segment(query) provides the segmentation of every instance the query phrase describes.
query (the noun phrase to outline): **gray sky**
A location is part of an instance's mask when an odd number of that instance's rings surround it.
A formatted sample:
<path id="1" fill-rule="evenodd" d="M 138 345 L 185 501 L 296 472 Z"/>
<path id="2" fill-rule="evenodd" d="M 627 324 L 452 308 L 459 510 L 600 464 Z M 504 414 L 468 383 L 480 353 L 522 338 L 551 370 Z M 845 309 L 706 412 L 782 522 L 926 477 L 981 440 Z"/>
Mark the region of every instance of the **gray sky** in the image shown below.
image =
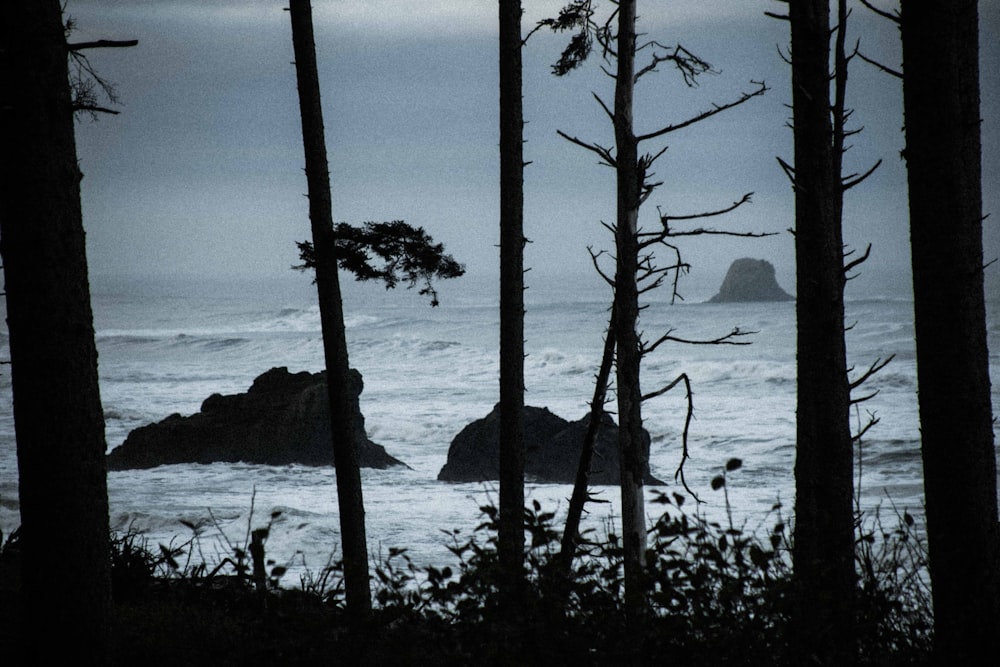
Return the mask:
<path id="1" fill-rule="evenodd" d="M 77 136 L 91 272 L 95 276 L 151 273 L 285 278 L 297 259 L 294 241 L 308 238 L 309 230 L 289 19 L 282 0 L 69 0 L 67 11 L 79 24 L 72 40 L 137 38 L 139 47 L 89 52 L 92 64 L 119 88 L 121 115 L 77 122 Z M 498 262 L 498 173 L 496 1 L 313 0 L 314 16 L 336 221 L 403 220 L 425 228 L 476 275 L 495 276 Z M 668 137 L 669 149 L 654 168 L 664 183 L 643 209 L 647 226 L 657 224 L 656 208 L 679 214 L 722 208 L 753 190 L 753 204 L 709 223 L 729 230 L 780 232 L 766 240 L 697 239 L 681 241 L 685 257 L 694 267 L 682 290 L 700 299 L 712 295 L 733 258 L 752 256 L 772 260 L 785 289 L 794 289 L 792 190 L 774 158 L 792 159 L 789 70 L 777 53 L 788 45 L 787 24 L 763 16 L 782 5 L 768 0 L 640 0 L 640 29 L 664 44 L 680 43 L 721 71 L 690 90 L 671 69 L 644 77 L 637 92 L 637 127 L 642 132 L 677 122 L 752 88 L 751 79 L 764 80 L 772 90 L 742 106 Z M 609 146 L 613 131 L 590 93 L 612 100 L 612 83 L 592 60 L 583 70 L 558 80 L 548 72 L 568 36 L 538 32 L 523 51 L 526 140 L 525 211 L 529 281 L 537 289 L 569 277 L 595 281 L 586 247 L 610 248 L 612 239 L 600 223 L 614 217 L 614 174 L 596 156 L 557 137 L 556 129 Z M 844 168 L 861 172 L 881 157 L 883 165 L 869 181 L 847 193 L 844 240 L 855 249 L 873 244 L 873 254 L 847 295 L 892 293 L 909 284 L 900 82 L 856 60 L 851 75 L 847 100 L 864 132 L 854 139 Z M 1000 50 L 1000 2 L 981 1 L 984 177 L 987 258 L 1000 256 L 1000 129 Z M 864 53 L 898 67 L 900 56 L 897 27 L 856 6 L 849 29 Z M 563 2 L 525 0 L 525 32 L 539 19 L 554 13 Z M 992 294 L 1000 294 L 1000 267 L 992 267 L 987 280 Z"/>

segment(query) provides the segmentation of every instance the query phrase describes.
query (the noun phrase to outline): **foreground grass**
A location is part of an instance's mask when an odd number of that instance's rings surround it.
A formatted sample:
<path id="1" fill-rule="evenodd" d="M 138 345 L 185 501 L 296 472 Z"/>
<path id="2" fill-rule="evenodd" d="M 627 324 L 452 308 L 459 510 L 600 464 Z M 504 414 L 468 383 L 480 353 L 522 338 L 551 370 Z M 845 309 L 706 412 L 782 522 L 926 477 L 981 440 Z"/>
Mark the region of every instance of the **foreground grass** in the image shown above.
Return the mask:
<path id="1" fill-rule="evenodd" d="M 557 569 L 558 534 L 551 515 L 536 504 L 525 511 L 527 584 L 513 614 L 501 603 L 496 552 L 496 508 L 482 507 L 484 522 L 471 538 L 452 534 L 453 567 L 416 567 L 403 550 L 391 550 L 373 570 L 374 613 L 367 625 L 356 624 L 345 614 L 339 563 L 302 577 L 296 587 L 278 586 L 286 569 L 273 563 L 254 562 L 249 538 L 213 567 L 179 563 L 197 547 L 193 543 L 150 550 L 139 534 L 115 535 L 111 556 L 115 605 L 114 651 L 117 664 L 178 665 L 383 665 L 392 664 L 459 665 L 477 664 L 562 665 L 628 664 L 636 657 L 678 665 L 790 665 L 788 628 L 791 578 L 788 531 L 776 505 L 764 535 L 750 534 L 730 522 L 725 526 L 686 513 L 682 495 L 660 495 L 664 513 L 651 530 L 647 580 L 651 610 L 641 640 L 628 640 L 623 623 L 621 553 L 616 535 L 587 536 L 571 573 Z M 860 637 L 860 665 L 929 665 L 931 617 L 924 548 L 907 513 L 893 516 L 896 526 L 885 530 L 877 513 L 863 521 L 857 554 L 859 580 L 857 629 Z M 16 587 L 2 586 L 3 625 L 16 637 L 29 636 L 18 625 Z M 0 553 L 0 573 L 16 559 L 16 540 Z M 261 545 L 268 532 L 257 532 Z"/>

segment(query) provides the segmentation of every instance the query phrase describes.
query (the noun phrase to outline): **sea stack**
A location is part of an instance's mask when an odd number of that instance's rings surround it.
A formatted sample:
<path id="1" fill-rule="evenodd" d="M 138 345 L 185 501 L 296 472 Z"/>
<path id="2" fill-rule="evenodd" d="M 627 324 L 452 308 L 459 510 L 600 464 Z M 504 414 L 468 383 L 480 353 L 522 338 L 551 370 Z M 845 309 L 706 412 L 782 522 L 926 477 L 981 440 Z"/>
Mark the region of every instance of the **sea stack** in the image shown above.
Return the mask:
<path id="1" fill-rule="evenodd" d="M 718 293 L 710 299 L 708 303 L 768 302 L 793 300 L 793 297 L 783 290 L 776 281 L 774 266 L 765 260 L 749 258 L 742 258 L 734 261 L 729 268 Z"/>
<path id="2" fill-rule="evenodd" d="M 544 407 L 524 406 L 525 475 L 529 480 L 537 482 L 572 484 L 575 479 L 582 444 L 589 420 L 589 414 L 577 421 L 570 422 L 554 414 Z M 450 446 L 446 463 L 439 473 L 438 480 L 448 482 L 476 482 L 499 479 L 499 403 L 488 415 L 469 424 L 454 438 Z M 619 459 L 617 446 L 618 428 L 610 416 L 605 413 L 591 464 L 589 483 L 593 485 L 618 485 L 620 481 Z M 650 435 L 644 430 L 643 449 L 646 462 L 643 484 L 652 486 L 664 484 L 650 473 L 648 463 Z"/>
<path id="3" fill-rule="evenodd" d="M 304 372 L 290 373 L 286 367 L 273 368 L 256 378 L 247 392 L 233 395 L 214 394 L 205 399 L 199 412 L 189 416 L 174 414 L 159 422 L 134 429 L 123 444 L 110 452 L 107 461 L 109 470 L 138 469 L 180 463 L 240 462 L 273 465 L 299 464 L 319 466 L 333 465 L 333 451 L 325 372 L 315 373 Z M 358 399 L 363 387 L 362 374 L 351 368 L 350 389 L 353 395 L 353 425 L 358 444 L 360 466 L 381 469 L 405 465 L 367 437 Z"/>

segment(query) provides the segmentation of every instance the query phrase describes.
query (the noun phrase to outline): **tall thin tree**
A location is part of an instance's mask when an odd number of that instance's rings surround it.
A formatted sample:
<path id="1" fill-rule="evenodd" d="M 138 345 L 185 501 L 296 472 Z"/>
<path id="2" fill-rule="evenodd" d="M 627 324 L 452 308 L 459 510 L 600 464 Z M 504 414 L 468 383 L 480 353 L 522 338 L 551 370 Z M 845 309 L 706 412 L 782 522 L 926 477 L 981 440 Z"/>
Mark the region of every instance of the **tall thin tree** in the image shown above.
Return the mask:
<path id="1" fill-rule="evenodd" d="M 661 183 L 652 180 L 651 166 L 666 150 L 640 155 L 639 145 L 685 128 L 741 104 L 765 92 L 766 86 L 759 82 L 756 89 L 685 120 L 638 135 L 633 126 L 634 93 L 636 82 L 665 62 L 676 66 L 689 86 L 699 75 L 712 70 L 710 65 L 679 45 L 669 50 L 654 40 L 636 45 L 636 0 L 621 0 L 604 25 L 595 24 L 590 0 L 579 0 L 564 7 L 558 17 L 539 23 L 557 31 L 580 28 L 552 69 L 558 76 L 573 70 L 587 58 L 594 42 L 599 43 L 604 58 L 614 60 L 614 104 L 610 107 L 595 95 L 614 128 L 615 143 L 614 150 L 559 132 L 566 139 L 600 156 L 602 163 L 616 170 L 616 221 L 610 228 L 615 236 L 615 269 L 613 279 L 602 273 L 614 290 L 610 336 L 615 348 L 615 375 L 619 421 L 619 442 L 623 554 L 626 616 L 637 645 L 641 637 L 641 625 L 647 610 L 644 576 L 647 529 L 643 495 L 648 466 L 648 453 L 642 421 L 642 402 L 666 392 L 687 378 L 683 375 L 662 389 L 644 395 L 640 388 L 641 359 L 667 340 L 679 340 L 668 334 L 648 345 L 639 332 L 640 295 L 659 286 L 667 272 L 683 270 L 683 263 L 657 268 L 650 248 L 672 236 L 667 215 L 661 218 L 662 231 L 642 232 L 639 223 L 639 209 Z M 647 63 L 637 70 L 635 62 L 637 53 L 644 50 L 650 55 Z M 749 201 L 749 195 L 728 210 Z"/>
<path id="2" fill-rule="evenodd" d="M 794 150 L 794 167 L 778 159 L 792 183 L 795 195 L 795 215 L 797 354 L 797 396 L 795 536 L 793 556 L 797 596 L 795 641 L 801 658 L 824 664 L 849 664 L 857 658 L 853 616 L 855 608 L 853 438 L 850 422 L 851 391 L 885 364 L 879 361 L 853 383 L 849 378 L 846 355 L 844 293 L 848 272 L 866 259 L 869 253 L 845 263 L 842 227 L 843 194 L 871 174 L 879 163 L 862 175 L 841 176 L 845 137 L 856 132 L 844 129 L 850 113 L 845 107 L 849 57 L 845 50 L 847 12 L 845 0 L 837 0 L 837 25 L 831 30 L 829 0 L 787 1 L 790 22 Z"/>
<path id="3" fill-rule="evenodd" d="M 289 4 L 309 198 L 309 212 L 315 261 L 315 271 L 326 367 L 340 519 L 346 602 L 351 619 L 361 622 L 369 617 L 371 609 L 371 598 L 363 497 L 358 458 L 358 445 L 353 427 L 353 408 L 348 379 L 349 363 L 344 323 L 342 298 L 336 256 L 329 174 L 315 50 L 311 4 L 309 0 L 290 0 Z"/>
<path id="4" fill-rule="evenodd" d="M 84 106 L 72 94 L 67 57 L 86 46 L 67 44 L 61 4 L 55 0 L 4 4 L 0 13 L 0 62 L 4 83 L 0 91 L 0 243 L 5 278 L 21 515 L 23 630 L 19 646 L 12 647 L 15 657 L 19 648 L 26 664 L 65 663 L 68 650 L 86 650 L 90 663 L 110 663 L 111 587 L 104 423 L 100 394 L 80 193 L 81 174 L 76 154 L 74 113 Z M 37 636 L 38 628 L 47 628 L 44 640 Z"/>
<path id="5" fill-rule="evenodd" d="M 524 543 L 524 418 L 524 270 L 523 253 L 525 242 L 523 227 L 523 134 L 521 0 L 499 0 L 500 214 L 500 354 L 499 527 L 499 558 L 511 586 L 516 587 L 523 576 Z"/>
<path id="6" fill-rule="evenodd" d="M 935 650 L 943 664 L 978 664 L 984 657 L 1000 655 L 1000 529 L 998 525 L 996 469 L 984 295 L 984 262 L 982 238 L 982 207 L 978 9 L 976 0 L 957 0 L 951 3 L 903 2 L 900 18 L 903 52 L 903 83 L 910 222 L 920 418 L 929 554 L 935 622 Z"/>

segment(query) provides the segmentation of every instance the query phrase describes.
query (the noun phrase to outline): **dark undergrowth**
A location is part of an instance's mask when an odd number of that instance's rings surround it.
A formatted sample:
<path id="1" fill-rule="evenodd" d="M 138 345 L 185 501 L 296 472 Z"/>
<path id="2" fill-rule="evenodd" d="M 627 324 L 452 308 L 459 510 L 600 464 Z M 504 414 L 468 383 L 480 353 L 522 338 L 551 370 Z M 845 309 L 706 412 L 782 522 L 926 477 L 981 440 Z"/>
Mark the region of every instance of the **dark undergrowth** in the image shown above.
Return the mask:
<path id="1" fill-rule="evenodd" d="M 571 572 L 563 572 L 558 565 L 559 532 L 552 515 L 536 503 L 526 509 L 526 584 L 514 604 L 501 596 L 496 548 L 496 508 L 482 507 L 483 523 L 472 536 L 449 535 L 454 564 L 441 568 L 416 566 L 403 549 L 391 549 L 373 570 L 373 615 L 367 624 L 352 623 L 345 611 L 340 563 L 301 576 L 297 585 L 289 586 L 283 565 L 255 562 L 251 535 L 211 568 L 203 562 L 192 566 L 197 541 L 151 549 L 138 533 L 115 535 L 111 551 L 115 608 L 113 643 L 116 664 L 169 665 L 598 665 L 664 662 L 673 665 L 790 665 L 788 626 L 791 608 L 790 532 L 777 504 L 758 530 L 712 522 L 684 508 L 684 495 L 663 493 L 657 499 L 664 513 L 651 527 L 646 581 L 651 609 L 638 639 L 624 627 L 622 555 L 617 536 L 586 534 Z M 885 528 L 878 512 L 861 521 L 857 548 L 859 665 L 929 665 L 931 618 L 925 551 L 908 513 L 893 512 L 892 528 Z M 17 626 L 17 587 L 4 585 L 1 594 L 9 637 L 28 637 Z M 0 564 L 10 573 L 18 551 L 15 537 L 0 551 Z M 14 646 L 0 647 L 5 658 L 15 655 Z M 255 532 L 262 546 L 268 528 Z"/>

